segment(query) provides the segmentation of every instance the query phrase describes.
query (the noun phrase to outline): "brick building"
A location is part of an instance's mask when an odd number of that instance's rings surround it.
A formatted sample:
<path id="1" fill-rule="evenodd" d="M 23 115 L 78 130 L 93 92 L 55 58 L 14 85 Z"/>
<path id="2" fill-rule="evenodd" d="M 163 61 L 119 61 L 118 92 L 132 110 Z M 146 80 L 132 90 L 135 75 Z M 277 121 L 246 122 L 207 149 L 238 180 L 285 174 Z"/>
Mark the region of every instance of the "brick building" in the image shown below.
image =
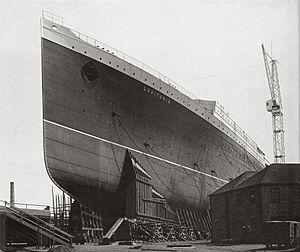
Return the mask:
<path id="1" fill-rule="evenodd" d="M 258 172 L 249 171 L 242 174 L 210 195 L 212 226 L 212 238 L 213 242 L 224 241 L 258 242 L 262 240 L 262 225 L 265 221 L 276 220 L 291 220 L 300 221 L 300 164 L 273 164 Z"/>

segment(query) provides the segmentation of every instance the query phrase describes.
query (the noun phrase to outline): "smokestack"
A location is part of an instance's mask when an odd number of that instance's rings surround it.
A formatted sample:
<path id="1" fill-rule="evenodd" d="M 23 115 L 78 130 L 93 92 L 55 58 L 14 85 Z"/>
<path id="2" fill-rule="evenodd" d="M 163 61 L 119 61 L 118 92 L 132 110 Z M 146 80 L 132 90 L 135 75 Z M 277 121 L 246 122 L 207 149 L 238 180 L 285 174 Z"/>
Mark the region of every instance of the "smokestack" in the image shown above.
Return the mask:
<path id="1" fill-rule="evenodd" d="M 10 206 L 12 206 L 12 208 L 15 204 L 15 193 L 14 186 L 14 182 L 10 182 Z"/>

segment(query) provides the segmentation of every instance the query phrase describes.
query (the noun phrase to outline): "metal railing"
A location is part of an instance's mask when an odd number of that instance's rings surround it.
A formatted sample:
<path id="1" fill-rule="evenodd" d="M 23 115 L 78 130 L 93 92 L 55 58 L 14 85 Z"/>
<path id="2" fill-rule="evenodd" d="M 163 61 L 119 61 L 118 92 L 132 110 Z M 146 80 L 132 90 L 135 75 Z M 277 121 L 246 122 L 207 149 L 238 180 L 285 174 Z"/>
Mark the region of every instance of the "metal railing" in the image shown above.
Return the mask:
<path id="1" fill-rule="evenodd" d="M 135 66 L 152 75 L 167 84 L 178 90 L 185 95 L 191 98 L 192 99 L 198 99 L 197 97 L 187 90 L 181 86 L 173 80 L 156 70 L 151 67 L 132 57 L 127 54 L 120 51 L 106 44 L 88 36 L 77 31 L 69 28 L 75 35 L 77 37 L 81 40 L 88 43 L 117 57 Z"/>
<path id="2" fill-rule="evenodd" d="M 12 203 L 6 202 L 7 205 L 12 205 L 18 208 L 26 209 L 43 210 L 49 210 L 50 212 L 50 206 L 48 205 L 35 204 L 27 203 Z M 4 201 L 3 203 L 5 203 Z"/>
<path id="3" fill-rule="evenodd" d="M 75 30 L 70 28 L 68 28 L 78 39 L 96 47 L 109 53 L 141 69 L 150 74 L 169 85 L 178 90 L 185 95 L 191 98 L 192 99 L 199 99 L 189 91 L 187 90 L 176 82 L 158 71 L 136 59 L 110 46 L 91 37 Z M 51 16 L 51 13 L 44 11 L 42 12 L 43 18 L 44 18 L 49 20 L 53 22 L 55 22 L 55 20 L 59 20 L 62 25 L 63 21 L 63 18 L 55 15 Z"/>
<path id="4" fill-rule="evenodd" d="M 258 151 L 258 147 L 256 143 L 246 134 L 244 130 L 243 130 L 236 124 L 225 110 L 221 104 L 217 102 L 215 108 L 214 115 L 219 119 L 230 129 L 239 137 L 245 146 L 244 147 L 253 155 L 258 159 L 264 163 L 265 159 L 264 154 L 263 154 Z"/>
<path id="5" fill-rule="evenodd" d="M 54 14 L 43 10 L 42 13 L 42 17 L 51 21 L 58 24 L 63 25 L 63 18 Z"/>
<path id="6" fill-rule="evenodd" d="M 149 66 L 134 58 L 108 45 L 82 33 L 72 29 L 68 28 L 78 39 L 96 47 L 121 59 L 139 68 L 155 77 L 179 91 L 183 94 L 191 99 L 190 103 L 194 103 L 197 107 L 207 108 L 195 100 L 201 100 L 189 91 L 184 88 L 179 84 L 163 74 Z M 248 151 L 250 149 L 252 154 L 254 154 L 256 158 L 261 157 L 258 159 L 265 159 L 257 152 L 257 144 L 236 124 L 225 110 L 222 105 L 217 102 L 214 113 L 220 121 L 221 121 L 240 137 L 246 146 L 249 146 Z M 63 18 L 57 16 L 52 14 L 54 17 L 51 16 L 51 13 L 45 11 L 46 15 L 45 16 L 43 11 L 43 17 L 53 22 L 57 19 L 61 20 L 61 24 L 63 22 Z"/>

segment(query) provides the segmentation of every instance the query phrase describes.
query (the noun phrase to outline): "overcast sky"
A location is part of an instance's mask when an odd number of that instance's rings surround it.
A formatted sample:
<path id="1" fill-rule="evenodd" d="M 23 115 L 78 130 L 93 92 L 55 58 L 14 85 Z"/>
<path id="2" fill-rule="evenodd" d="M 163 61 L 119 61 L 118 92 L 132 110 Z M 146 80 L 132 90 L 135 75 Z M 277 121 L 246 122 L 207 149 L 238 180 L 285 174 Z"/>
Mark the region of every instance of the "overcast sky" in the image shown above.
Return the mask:
<path id="1" fill-rule="evenodd" d="M 9 200 L 9 182 L 14 180 L 16 189 L 16 202 L 51 204 L 51 182 L 46 172 L 43 160 L 42 137 L 41 59 L 40 38 L 40 17 L 43 9 L 63 17 L 65 25 L 97 39 L 136 58 L 176 81 L 201 99 L 217 100 L 224 106 L 234 120 L 244 129 L 266 154 L 268 160 L 273 161 L 273 152 L 271 114 L 265 111 L 265 101 L 270 98 L 263 62 L 261 43 L 265 44 L 266 49 L 279 62 L 278 69 L 283 101 L 286 153 L 286 162 L 299 162 L 299 99 L 298 44 L 298 0 L 248 0 L 144 1 L 0 1 L 0 29 L 1 33 L 0 62 L 0 82 L 1 86 L 0 113 L 0 199 Z"/>

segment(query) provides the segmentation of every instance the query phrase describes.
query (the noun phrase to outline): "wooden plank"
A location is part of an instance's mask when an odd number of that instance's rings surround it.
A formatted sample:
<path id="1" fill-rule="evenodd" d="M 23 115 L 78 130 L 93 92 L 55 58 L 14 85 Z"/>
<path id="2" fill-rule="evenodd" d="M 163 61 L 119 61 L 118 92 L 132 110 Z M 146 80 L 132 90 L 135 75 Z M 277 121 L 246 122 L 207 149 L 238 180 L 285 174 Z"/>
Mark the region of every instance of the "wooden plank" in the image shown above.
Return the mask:
<path id="1" fill-rule="evenodd" d="M 36 223 L 32 224 L 30 222 L 26 222 L 24 217 L 23 219 L 22 219 L 12 214 L 8 214 L 8 217 L 33 230 L 55 241 L 64 245 L 69 245 L 71 242 L 72 241 L 67 238 L 63 237 L 60 235 L 50 230 L 46 229 L 47 228 L 34 224 Z"/>
<path id="2" fill-rule="evenodd" d="M 197 225 L 197 230 L 201 230 L 201 225 L 199 221 L 199 219 L 196 214 L 196 212 L 193 212 L 194 217 Z"/>
<path id="3" fill-rule="evenodd" d="M 0 250 L 5 250 L 6 240 L 6 218 L 7 220 L 6 212 L 2 211 L 4 212 L 1 211 L 0 214 Z"/>
<path id="4" fill-rule="evenodd" d="M 112 235 L 113 235 L 123 222 L 124 220 L 124 218 L 118 218 L 117 220 L 105 235 L 103 238 L 105 238 L 110 239 Z"/>

